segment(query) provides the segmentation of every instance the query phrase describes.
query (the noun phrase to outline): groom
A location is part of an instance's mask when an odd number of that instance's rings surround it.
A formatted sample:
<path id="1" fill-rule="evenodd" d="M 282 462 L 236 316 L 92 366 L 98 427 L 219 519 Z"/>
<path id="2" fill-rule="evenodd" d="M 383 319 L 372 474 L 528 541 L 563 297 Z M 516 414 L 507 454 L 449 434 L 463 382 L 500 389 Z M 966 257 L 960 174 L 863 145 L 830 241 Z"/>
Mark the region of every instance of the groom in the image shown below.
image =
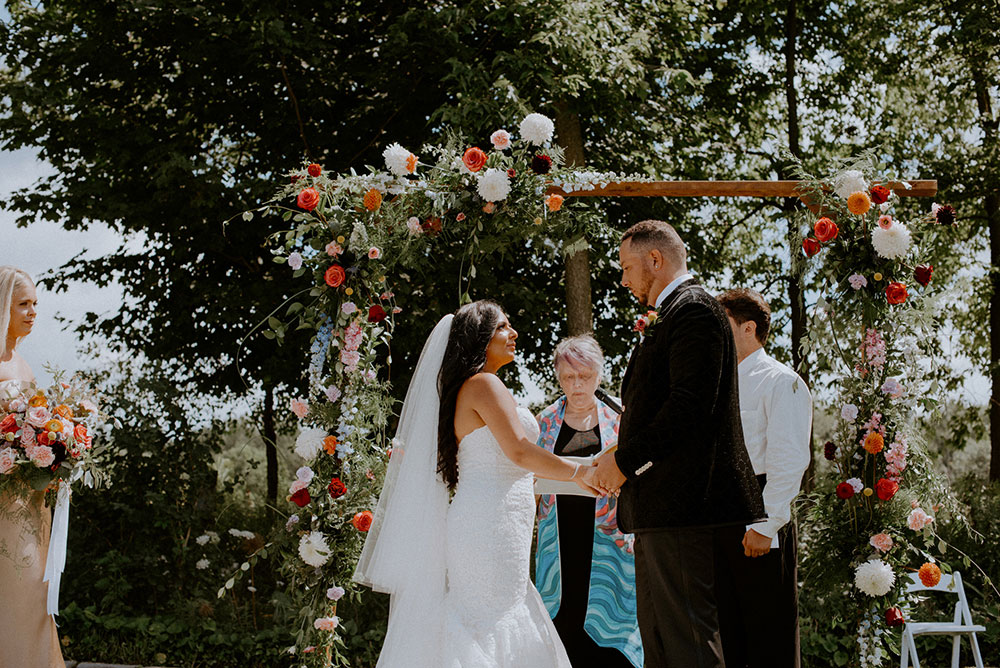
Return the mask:
<path id="1" fill-rule="evenodd" d="M 725 666 L 714 592 L 715 545 L 741 544 L 746 525 L 765 517 L 762 496 L 744 443 L 740 419 L 736 351 L 725 309 L 687 273 L 685 245 L 673 227 L 665 222 L 646 220 L 626 230 L 619 248 L 623 282 L 643 305 L 658 311 L 658 317 L 646 330 L 633 351 L 622 385 L 623 412 L 615 457 L 602 457 L 592 475 L 596 487 L 610 493 L 620 489 L 617 520 L 622 531 L 635 534 L 635 546 L 638 619 L 647 665 L 651 668 L 705 668 Z"/>

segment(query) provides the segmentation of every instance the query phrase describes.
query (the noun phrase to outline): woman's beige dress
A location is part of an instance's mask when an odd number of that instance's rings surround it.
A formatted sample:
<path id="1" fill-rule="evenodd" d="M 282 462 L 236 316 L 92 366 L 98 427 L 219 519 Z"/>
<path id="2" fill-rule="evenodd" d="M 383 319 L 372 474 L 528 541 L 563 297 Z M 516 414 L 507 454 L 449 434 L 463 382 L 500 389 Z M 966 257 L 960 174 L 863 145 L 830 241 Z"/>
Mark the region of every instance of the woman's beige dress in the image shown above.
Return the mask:
<path id="1" fill-rule="evenodd" d="M 47 585 L 43 580 L 51 523 L 51 510 L 45 505 L 43 492 L 33 492 L 27 499 L 0 496 L 0 595 L 0 668 L 65 668 L 54 619 L 46 613 Z"/>

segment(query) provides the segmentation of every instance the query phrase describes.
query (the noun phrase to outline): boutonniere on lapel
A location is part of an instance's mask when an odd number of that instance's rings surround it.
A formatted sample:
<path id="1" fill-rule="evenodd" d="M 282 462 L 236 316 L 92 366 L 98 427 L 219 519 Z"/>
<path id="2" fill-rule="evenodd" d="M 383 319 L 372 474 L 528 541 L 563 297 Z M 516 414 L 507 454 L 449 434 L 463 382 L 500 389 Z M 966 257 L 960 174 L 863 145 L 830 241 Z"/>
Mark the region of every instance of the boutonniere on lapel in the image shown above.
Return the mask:
<path id="1" fill-rule="evenodd" d="M 639 332 L 641 337 L 648 332 L 658 322 L 659 318 L 658 312 L 655 310 L 650 310 L 644 315 L 639 316 L 633 328 L 633 331 Z"/>

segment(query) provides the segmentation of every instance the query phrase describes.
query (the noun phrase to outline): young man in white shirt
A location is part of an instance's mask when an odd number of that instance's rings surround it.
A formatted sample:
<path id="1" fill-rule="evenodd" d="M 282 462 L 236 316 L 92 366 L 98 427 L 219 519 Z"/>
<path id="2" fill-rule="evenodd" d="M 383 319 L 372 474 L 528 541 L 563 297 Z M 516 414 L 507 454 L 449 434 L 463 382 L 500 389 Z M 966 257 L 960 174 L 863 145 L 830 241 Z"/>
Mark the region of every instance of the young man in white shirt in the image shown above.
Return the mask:
<path id="1" fill-rule="evenodd" d="M 796 533 L 790 509 L 810 460 L 812 407 L 810 393 L 804 382 L 794 371 L 770 357 L 764 349 L 770 327 L 770 309 L 760 294 L 748 289 L 732 289 L 717 297 L 727 312 L 737 351 L 741 417 L 746 447 L 763 493 L 768 520 L 747 527 L 741 548 L 718 550 L 716 589 L 719 606 L 719 622 L 727 668 L 797 668 L 801 665 L 797 605 L 797 574 Z"/>

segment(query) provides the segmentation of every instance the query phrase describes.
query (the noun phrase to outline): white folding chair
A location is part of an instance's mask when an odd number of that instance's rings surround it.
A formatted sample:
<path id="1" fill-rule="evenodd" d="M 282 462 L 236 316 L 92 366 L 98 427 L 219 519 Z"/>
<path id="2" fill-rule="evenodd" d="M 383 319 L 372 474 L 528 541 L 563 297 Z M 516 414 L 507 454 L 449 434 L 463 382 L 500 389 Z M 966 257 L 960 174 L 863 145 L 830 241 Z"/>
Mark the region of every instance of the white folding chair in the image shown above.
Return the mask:
<path id="1" fill-rule="evenodd" d="M 939 591 L 957 595 L 953 622 L 922 622 L 906 621 L 902 631 L 901 668 L 908 668 L 910 660 L 914 668 L 920 668 L 915 642 L 915 637 L 923 635 L 952 635 L 953 644 L 951 668 L 959 668 L 960 640 L 963 635 L 969 635 L 976 668 L 984 668 L 983 661 L 976 634 L 987 630 L 983 625 L 974 625 L 959 571 L 952 574 L 942 574 L 940 582 L 933 587 L 925 587 L 916 573 L 910 575 L 911 583 L 907 585 L 907 592 L 930 591 Z"/>

